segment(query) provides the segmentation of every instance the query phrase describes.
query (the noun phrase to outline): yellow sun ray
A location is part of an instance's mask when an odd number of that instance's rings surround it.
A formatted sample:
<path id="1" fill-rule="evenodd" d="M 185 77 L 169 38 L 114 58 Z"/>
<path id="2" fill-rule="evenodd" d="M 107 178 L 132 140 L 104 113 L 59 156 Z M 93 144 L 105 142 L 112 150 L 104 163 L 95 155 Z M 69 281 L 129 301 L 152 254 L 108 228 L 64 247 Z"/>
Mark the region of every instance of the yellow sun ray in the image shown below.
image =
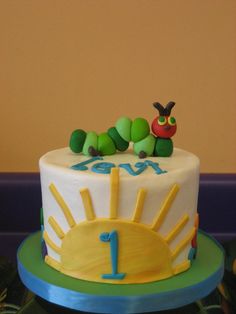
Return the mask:
<path id="1" fill-rule="evenodd" d="M 189 219 L 189 217 L 186 213 L 178 222 L 167 236 L 166 235 L 165 241 L 168 243 L 170 243 L 181 231 L 184 227 L 188 221 Z"/>
<path id="2" fill-rule="evenodd" d="M 199 215 L 200 214 L 196 213 L 195 218 L 194 225 L 197 230 L 199 227 Z"/>
<path id="3" fill-rule="evenodd" d="M 132 219 L 133 222 L 139 222 L 141 218 L 143 210 L 144 202 L 146 197 L 147 191 L 147 190 L 142 188 L 140 189 L 139 189 L 138 193 L 135 207 L 134 212 Z"/>
<path id="4" fill-rule="evenodd" d="M 88 189 L 87 188 L 81 189 L 80 192 L 82 199 L 85 211 L 85 213 L 87 220 L 93 220 L 97 217 L 96 216 L 94 212 L 94 211 L 90 194 Z"/>
<path id="5" fill-rule="evenodd" d="M 58 204 L 61 208 L 69 225 L 71 228 L 75 226 L 76 224 L 76 223 L 67 204 L 65 202 L 63 198 L 56 188 L 54 184 L 52 182 L 49 187 L 49 188 L 51 192 Z"/>
<path id="6" fill-rule="evenodd" d="M 48 220 L 49 223 L 59 238 L 62 239 L 64 238 L 65 234 L 62 229 L 56 221 L 51 215 Z"/>
<path id="7" fill-rule="evenodd" d="M 54 268 L 59 271 L 60 271 L 61 267 L 61 264 L 57 261 L 51 257 L 50 258 L 47 254 L 45 257 L 45 262 L 50 266 Z"/>
<path id="8" fill-rule="evenodd" d="M 119 194 L 119 168 L 113 168 L 111 169 L 110 180 L 110 219 L 115 219 L 117 218 L 118 204 L 119 198 L 118 200 Z"/>
<path id="9" fill-rule="evenodd" d="M 47 245 L 56 252 L 56 253 L 61 254 L 61 248 L 56 245 L 50 238 L 47 232 L 45 230 L 43 233 L 43 237 Z"/>
<path id="10" fill-rule="evenodd" d="M 173 261 L 185 247 L 193 238 L 196 231 L 196 229 L 197 228 L 193 227 L 183 240 L 177 245 L 174 251 L 173 250 L 171 257 Z"/>
<path id="11" fill-rule="evenodd" d="M 162 205 L 160 210 L 157 215 L 154 219 L 151 229 L 157 231 L 160 227 L 164 220 L 175 198 L 179 190 L 179 186 L 176 184 L 173 185 L 173 186 L 166 197 Z"/>

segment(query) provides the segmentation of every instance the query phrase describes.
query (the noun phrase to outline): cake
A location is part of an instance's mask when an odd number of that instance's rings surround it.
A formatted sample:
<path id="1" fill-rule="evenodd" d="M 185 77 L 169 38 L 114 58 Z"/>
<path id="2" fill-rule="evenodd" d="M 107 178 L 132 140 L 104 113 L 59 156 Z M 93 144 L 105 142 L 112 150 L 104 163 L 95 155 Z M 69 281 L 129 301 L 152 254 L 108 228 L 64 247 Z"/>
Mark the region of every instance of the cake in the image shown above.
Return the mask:
<path id="1" fill-rule="evenodd" d="M 197 246 L 196 239 L 198 224 L 197 204 L 199 183 L 199 160 L 194 154 L 174 147 L 171 137 L 176 133 L 176 119 L 170 115 L 175 102 L 169 102 L 166 107 L 154 102 L 154 106 L 160 114 L 153 121 L 151 134 L 149 124 L 143 117 L 132 120 L 126 117 L 120 118 L 115 125 L 106 132 L 98 135 L 94 132 L 86 132 L 80 129 L 74 131 L 71 136 L 69 146 L 46 153 L 40 160 L 40 171 L 42 194 L 42 226 L 43 256 L 45 261 L 49 266 L 70 277 L 95 282 L 111 283 L 116 285 L 146 283 L 172 277 L 189 270 L 196 255 Z"/>

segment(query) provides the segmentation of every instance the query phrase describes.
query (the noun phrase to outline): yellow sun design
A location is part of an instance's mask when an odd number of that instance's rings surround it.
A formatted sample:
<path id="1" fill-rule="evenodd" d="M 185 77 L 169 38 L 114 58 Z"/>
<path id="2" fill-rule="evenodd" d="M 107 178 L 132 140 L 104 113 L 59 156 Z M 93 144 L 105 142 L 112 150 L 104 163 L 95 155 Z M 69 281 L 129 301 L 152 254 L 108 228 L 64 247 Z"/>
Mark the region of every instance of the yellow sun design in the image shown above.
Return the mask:
<path id="1" fill-rule="evenodd" d="M 133 215 L 130 220 L 119 218 L 118 212 L 119 204 L 119 168 L 112 168 L 110 176 L 110 203 L 109 218 L 97 218 L 94 210 L 90 193 L 87 188 L 80 190 L 85 212 L 86 220 L 81 222 L 77 223 L 71 213 L 70 209 L 53 183 L 49 186 L 51 193 L 59 205 L 71 229 L 66 234 L 56 220 L 50 215 L 49 223 L 62 243 L 60 247 L 53 242 L 45 230 L 43 236 L 46 243 L 52 250 L 59 254 L 60 262 L 47 255 L 45 258 L 46 263 L 65 274 L 76 278 L 93 281 L 124 284 L 131 283 L 141 283 L 154 281 L 167 278 L 186 270 L 190 267 L 190 262 L 188 259 L 174 267 L 173 265 L 175 260 L 180 253 L 191 241 L 195 233 L 196 228 L 194 226 L 184 237 L 171 251 L 170 244 L 181 232 L 189 219 L 188 215 L 184 214 L 168 234 L 167 236 L 163 237 L 158 232 L 179 190 L 179 186 L 175 183 L 166 196 L 164 201 L 153 220 L 151 225 L 140 223 L 144 204 L 147 191 L 141 187 L 138 192 L 136 203 L 134 207 Z"/>

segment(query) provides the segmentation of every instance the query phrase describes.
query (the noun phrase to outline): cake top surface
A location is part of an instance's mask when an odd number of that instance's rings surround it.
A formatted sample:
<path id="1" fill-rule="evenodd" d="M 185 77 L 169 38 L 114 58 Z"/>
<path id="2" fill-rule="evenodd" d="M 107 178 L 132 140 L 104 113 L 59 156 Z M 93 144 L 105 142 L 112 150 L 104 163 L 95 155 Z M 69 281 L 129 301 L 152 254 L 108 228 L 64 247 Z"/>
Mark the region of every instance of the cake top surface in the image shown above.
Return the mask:
<path id="1" fill-rule="evenodd" d="M 110 173 L 111 168 L 116 167 L 120 167 L 120 175 L 124 177 L 130 177 L 150 175 L 164 175 L 171 172 L 171 173 L 198 166 L 199 165 L 199 161 L 198 157 L 191 153 L 181 149 L 174 148 L 173 154 L 169 157 L 154 157 L 150 156 L 144 159 L 141 159 L 137 156 L 133 154 L 132 149 L 122 153 L 118 153 L 110 156 L 95 156 L 97 157 L 85 156 L 82 154 L 76 154 L 71 151 L 70 148 L 66 147 L 48 152 L 40 158 L 40 167 L 55 167 L 60 171 L 65 171 L 71 174 L 78 175 L 82 174 L 87 175 L 104 176 Z"/>

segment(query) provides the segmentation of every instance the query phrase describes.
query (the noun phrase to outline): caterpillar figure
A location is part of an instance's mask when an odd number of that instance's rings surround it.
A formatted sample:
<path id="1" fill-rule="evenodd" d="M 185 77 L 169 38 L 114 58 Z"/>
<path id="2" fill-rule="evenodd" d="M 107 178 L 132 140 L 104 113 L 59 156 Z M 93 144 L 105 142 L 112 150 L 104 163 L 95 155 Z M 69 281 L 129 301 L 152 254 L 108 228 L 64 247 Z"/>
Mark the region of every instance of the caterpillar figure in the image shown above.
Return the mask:
<path id="1" fill-rule="evenodd" d="M 115 126 L 108 129 L 107 132 L 98 135 L 94 132 L 85 132 L 84 130 L 78 129 L 72 132 L 70 140 L 70 147 L 73 152 L 78 153 L 82 152 L 84 155 L 93 156 L 97 156 L 112 155 L 116 153 L 116 151 L 125 151 L 129 146 L 130 141 L 134 143 L 133 147 L 134 153 L 138 155 L 141 158 L 145 158 L 148 156 L 170 157 L 173 151 L 173 143 L 171 138 L 176 132 L 177 127 L 175 118 L 171 115 L 170 117 L 171 111 L 175 104 L 174 102 L 169 102 L 164 108 L 160 103 L 156 102 L 152 105 L 158 110 L 159 114 L 153 121 L 151 127 L 153 134 L 150 133 L 150 127 L 146 119 L 142 118 L 137 118 L 133 121 L 127 117 L 123 117 L 117 120 Z"/>

